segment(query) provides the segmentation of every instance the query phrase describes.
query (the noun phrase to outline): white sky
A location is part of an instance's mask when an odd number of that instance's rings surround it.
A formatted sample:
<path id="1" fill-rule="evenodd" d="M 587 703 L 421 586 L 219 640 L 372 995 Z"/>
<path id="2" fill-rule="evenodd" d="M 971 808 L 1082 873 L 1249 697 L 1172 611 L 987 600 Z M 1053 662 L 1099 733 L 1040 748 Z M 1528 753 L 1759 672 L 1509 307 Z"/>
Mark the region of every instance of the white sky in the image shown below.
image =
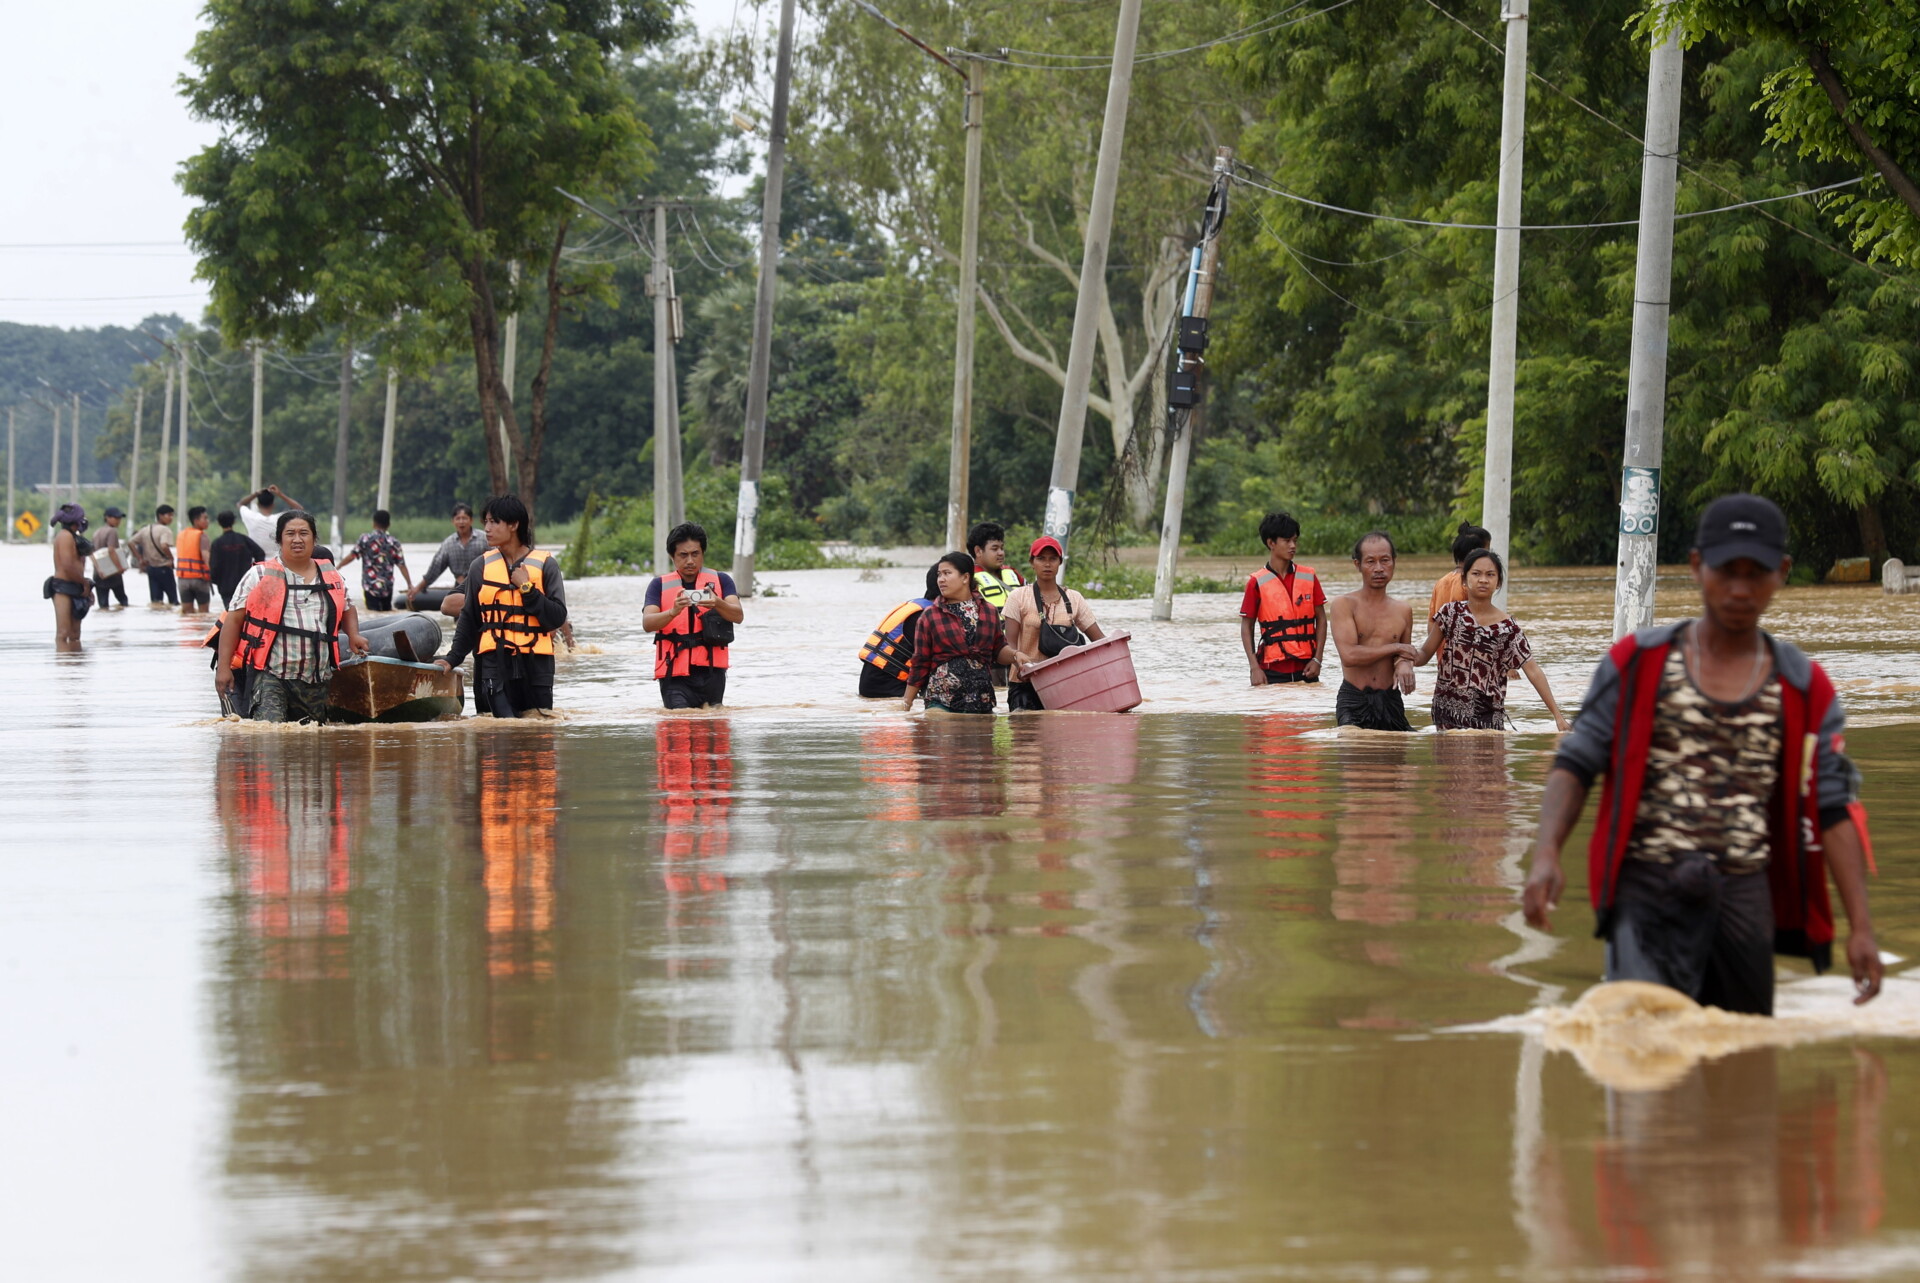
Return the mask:
<path id="1" fill-rule="evenodd" d="M 190 205 L 173 180 L 178 163 L 214 139 L 213 128 L 192 120 L 175 87 L 200 21 L 201 0 L 90 0 L 80 3 L 7 6 L 9 67 L 0 80 L 0 120 L 7 123 L 0 156 L 9 180 L 0 186 L 0 320 L 74 327 L 135 323 L 150 313 L 174 311 L 196 320 L 207 299 L 180 231 Z M 724 31 L 735 18 L 750 24 L 754 0 L 681 0 L 682 8 L 704 31 Z"/>

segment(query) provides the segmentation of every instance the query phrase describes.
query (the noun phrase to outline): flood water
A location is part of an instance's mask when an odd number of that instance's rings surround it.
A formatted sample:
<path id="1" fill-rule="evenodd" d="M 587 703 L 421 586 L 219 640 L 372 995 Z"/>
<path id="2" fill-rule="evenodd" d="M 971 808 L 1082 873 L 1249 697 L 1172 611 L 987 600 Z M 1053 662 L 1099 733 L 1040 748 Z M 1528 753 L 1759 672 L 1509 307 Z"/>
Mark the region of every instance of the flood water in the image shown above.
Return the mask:
<path id="1" fill-rule="evenodd" d="M 142 607 L 87 619 L 83 655 L 55 656 L 38 547 L 0 549 L 0 656 L 17 787 L 0 795 L 0 1214 L 8 1279 L 1567 1279 L 1920 1277 L 1920 968 L 1843 1036 L 1682 1064 L 1661 1090 L 1625 1090 L 1524 1032 L 1454 1032 L 1572 999 L 1598 976 L 1576 834 L 1557 938 L 1519 927 L 1514 894 L 1554 736 L 1530 689 L 1515 687 L 1516 735 L 1392 736 L 1331 731 L 1332 687 L 1247 689 L 1232 595 L 1182 596 L 1173 624 L 1150 624 L 1147 602 L 1095 602 L 1105 625 L 1131 629 L 1148 702 L 1135 714 L 936 719 L 853 698 L 856 647 L 888 607 L 917 591 L 922 570 L 770 573 L 741 630 L 725 715 L 662 715 L 638 618 L 642 581 L 569 584 L 582 653 L 561 663 L 558 723 L 280 730 L 216 723 L 198 625 Z M 1872 888 L 1882 948 L 1920 957 L 1920 601 L 1874 590 L 1789 591 L 1769 622 L 1826 662 L 1852 712 L 1881 868 Z M 1609 572 L 1522 571 L 1512 601 L 1564 702 L 1574 704 L 1609 632 Z M 1782 985 L 1796 1011 L 1844 1013 L 1844 979 Z M 1423 601 L 1438 564 L 1414 563 L 1397 586 Z M 1685 610 L 1678 579 L 1662 583 L 1662 618 Z"/>

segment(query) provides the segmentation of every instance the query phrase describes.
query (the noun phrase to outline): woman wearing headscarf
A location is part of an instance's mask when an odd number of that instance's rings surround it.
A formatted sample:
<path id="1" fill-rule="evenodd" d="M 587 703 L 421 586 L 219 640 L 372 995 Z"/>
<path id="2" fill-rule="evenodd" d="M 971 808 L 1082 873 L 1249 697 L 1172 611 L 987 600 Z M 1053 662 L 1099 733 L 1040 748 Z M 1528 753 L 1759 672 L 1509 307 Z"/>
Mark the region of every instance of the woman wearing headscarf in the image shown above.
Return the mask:
<path id="1" fill-rule="evenodd" d="M 924 690 L 928 710 L 992 714 L 997 706 L 990 668 L 993 664 L 1012 665 L 1017 657 L 1006 641 L 1000 615 L 974 587 L 975 564 L 970 554 L 954 551 L 942 556 L 935 568 L 937 599 L 921 614 L 902 707 L 909 711 Z"/>

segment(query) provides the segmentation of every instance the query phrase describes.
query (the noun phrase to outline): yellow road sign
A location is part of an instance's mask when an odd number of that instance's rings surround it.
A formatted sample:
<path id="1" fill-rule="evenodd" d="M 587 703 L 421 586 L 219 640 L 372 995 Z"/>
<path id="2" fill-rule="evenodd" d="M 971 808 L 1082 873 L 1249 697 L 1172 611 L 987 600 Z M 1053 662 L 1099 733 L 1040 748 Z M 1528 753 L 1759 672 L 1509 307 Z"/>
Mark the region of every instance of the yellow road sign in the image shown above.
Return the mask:
<path id="1" fill-rule="evenodd" d="M 42 528 L 42 523 L 32 511 L 23 511 L 13 524 L 15 529 L 24 538 L 30 538 Z"/>

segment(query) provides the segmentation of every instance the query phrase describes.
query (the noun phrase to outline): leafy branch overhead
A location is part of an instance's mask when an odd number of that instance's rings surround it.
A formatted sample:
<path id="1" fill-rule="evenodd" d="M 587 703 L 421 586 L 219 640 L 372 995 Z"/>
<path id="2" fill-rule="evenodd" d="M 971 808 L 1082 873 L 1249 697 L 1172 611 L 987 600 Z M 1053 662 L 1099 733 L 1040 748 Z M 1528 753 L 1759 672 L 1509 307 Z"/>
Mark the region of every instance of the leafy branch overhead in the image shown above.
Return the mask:
<path id="1" fill-rule="evenodd" d="M 499 350 L 502 320 L 521 309 L 533 287 L 558 279 L 571 207 L 556 190 L 628 194 L 647 168 L 651 144 L 615 65 L 623 51 L 670 34 L 666 0 L 608 0 L 578 4 L 476 0 L 362 0 L 323 6 L 212 0 L 182 88 L 196 114 L 221 126 L 222 138 L 183 165 L 181 185 L 198 203 L 186 225 L 223 330 L 230 339 L 271 338 L 298 345 L 332 324 L 365 334 L 408 317 L 420 357 L 440 355 L 464 332 L 474 356 L 480 419 L 503 422 L 525 498 L 534 501 L 544 427 L 544 391 L 559 308 L 549 307 L 529 425 L 524 430 L 502 379 Z M 485 432 L 495 486 L 504 490 L 508 460 L 496 433 Z"/>

